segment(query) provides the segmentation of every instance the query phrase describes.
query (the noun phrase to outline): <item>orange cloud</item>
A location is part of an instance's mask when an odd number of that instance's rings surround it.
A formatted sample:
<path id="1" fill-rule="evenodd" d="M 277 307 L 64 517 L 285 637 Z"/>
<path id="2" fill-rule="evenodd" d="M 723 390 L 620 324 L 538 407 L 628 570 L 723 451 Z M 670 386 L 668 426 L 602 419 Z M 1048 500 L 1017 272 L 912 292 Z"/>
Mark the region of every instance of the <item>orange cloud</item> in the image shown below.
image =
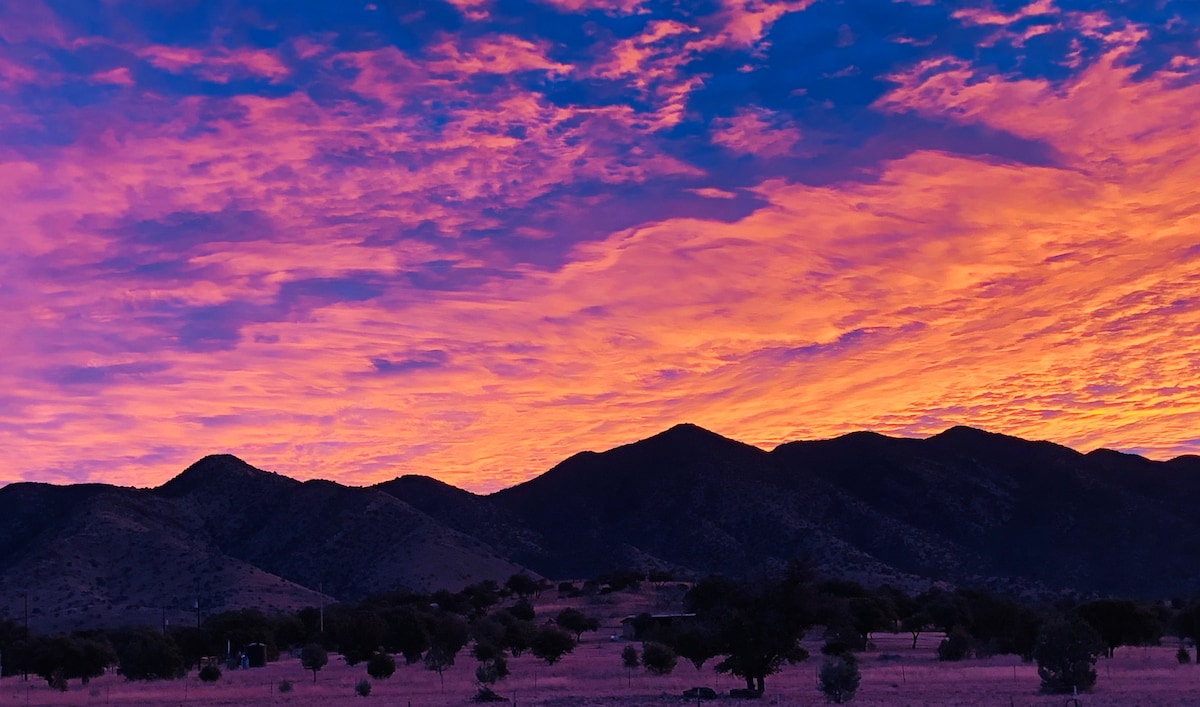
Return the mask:
<path id="1" fill-rule="evenodd" d="M 427 473 L 482 491 L 523 480 L 584 447 L 613 447 L 687 419 L 761 446 L 867 428 L 895 434 L 928 434 L 958 422 L 1090 448 L 1102 445 L 1167 455 L 1199 449 L 1200 332 L 1199 151 L 1193 133 L 1200 97 L 1187 56 L 1154 74 L 1127 65 L 1140 31 L 1088 20 L 1109 49 L 1101 59 L 1061 83 L 993 75 L 956 58 L 926 61 L 898 74 L 874 110 L 1008 133 L 1052 148 L 1042 166 L 921 149 L 880 164 L 871 181 L 813 185 L 776 177 L 756 184 L 713 182 L 655 138 L 687 112 L 688 62 L 705 50 L 766 42 L 775 5 L 732 5 L 721 24 L 648 23 L 644 33 L 601 50 L 592 79 L 633 82 L 647 104 L 571 105 L 520 83 L 527 71 L 560 77 L 586 71 L 558 64 L 537 41 L 494 35 L 455 46 L 436 44 L 420 59 L 394 48 L 343 52 L 315 38 L 295 47 L 321 71 L 347 77 L 338 94 L 167 98 L 139 92 L 135 111 L 80 123 L 73 144 L 43 147 L 35 160 L 13 146 L 0 153 L 0 190 L 11 198 L 0 214 L 0 307 L 8 314 L 0 347 L 0 431 L 9 455 L 28 464 L 8 474 L 155 485 L 203 454 L 227 450 L 282 473 L 366 483 L 405 473 Z M 674 187 L 655 192 L 667 214 L 577 244 L 559 261 L 534 265 L 490 245 L 488 234 L 512 226 L 503 210 L 579 209 L 587 220 L 621 207 L 626 185 L 654 185 L 657 178 Z M 761 107 L 743 106 L 704 137 L 732 151 L 781 158 L 797 150 L 800 129 Z M 165 71 L 274 79 L 290 74 L 215 49 L 146 54 Z M 718 220 L 695 211 L 717 201 L 749 206 Z M 532 220 L 512 230 L 523 238 L 554 237 L 553 228 Z M 0 126 L 38 126 L 36 112 L 0 114 Z M 431 282 L 419 278 L 475 271 L 488 276 Z M 470 93 L 469 78 L 487 75 L 487 92 Z M 403 236 L 425 223 L 436 232 Z"/>

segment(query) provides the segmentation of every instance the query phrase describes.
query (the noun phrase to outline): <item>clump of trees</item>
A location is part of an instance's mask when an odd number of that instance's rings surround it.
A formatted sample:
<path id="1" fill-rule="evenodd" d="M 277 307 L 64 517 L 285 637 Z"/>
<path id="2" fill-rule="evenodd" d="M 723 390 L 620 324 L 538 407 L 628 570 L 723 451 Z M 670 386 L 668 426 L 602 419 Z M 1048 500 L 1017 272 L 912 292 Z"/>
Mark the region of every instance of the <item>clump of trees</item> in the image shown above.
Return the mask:
<path id="1" fill-rule="evenodd" d="M 1168 626 L 1182 639 L 1200 640 L 1200 604 L 1153 605 L 1120 599 L 1098 599 L 1053 609 L 980 590 L 935 588 L 913 596 L 888 586 L 868 588 L 854 582 L 818 578 L 798 563 L 775 576 L 746 582 L 713 575 L 691 585 L 682 596 L 684 614 L 666 622 L 645 613 L 633 621 L 641 646 L 628 645 L 620 652 L 628 683 L 637 667 L 657 676 L 672 673 L 681 658 L 700 671 L 706 665 L 744 680 L 746 694 L 763 695 L 767 679 L 789 665 L 809 658 L 799 641 L 816 625 L 827 628 L 818 685 L 832 703 L 853 698 L 860 678 L 856 652 L 869 649 L 877 632 L 909 632 L 914 650 L 922 633 L 934 631 L 945 634 L 936 652 L 943 661 L 1012 653 L 1037 663 L 1044 692 L 1086 691 L 1096 683 L 1096 659 L 1112 656 L 1119 647 L 1157 643 Z M 5 675 L 29 671 L 60 690 L 73 680 L 87 681 L 114 666 L 130 680 L 170 679 L 182 676 L 204 658 L 224 654 L 226 647 L 262 643 L 270 661 L 286 649 L 300 648 L 301 665 L 316 678 L 334 651 L 350 665 L 364 664 L 368 676 L 383 680 L 395 673 L 399 661 L 444 674 L 469 646 L 480 700 L 500 699 L 495 690 L 510 674 L 510 660 L 528 653 L 552 666 L 571 653 L 586 632 L 599 630 L 599 621 L 577 608 L 564 608 L 549 617 L 537 617 L 532 601 L 551 584 L 521 573 L 504 582 L 484 581 L 455 592 L 442 590 L 429 594 L 398 591 L 293 614 L 267 615 L 254 609 L 213 614 L 201 626 L 85 632 L 47 636 L 31 635 L 10 620 L 0 620 L 0 651 Z M 617 572 L 584 583 L 582 593 L 573 582 L 559 585 L 559 596 L 632 589 L 648 578 L 639 572 Z M 658 583 L 674 580 L 660 572 L 648 580 Z M 1179 660 L 1192 659 L 1184 647 Z"/>

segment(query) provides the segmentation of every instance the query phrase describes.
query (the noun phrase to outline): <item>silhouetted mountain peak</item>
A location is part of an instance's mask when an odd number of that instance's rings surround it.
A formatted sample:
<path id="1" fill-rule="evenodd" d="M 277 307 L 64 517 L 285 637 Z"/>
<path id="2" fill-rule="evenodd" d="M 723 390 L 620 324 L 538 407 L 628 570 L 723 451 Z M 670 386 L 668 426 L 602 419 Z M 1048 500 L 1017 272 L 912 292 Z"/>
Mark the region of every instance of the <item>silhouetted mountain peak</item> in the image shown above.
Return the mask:
<path id="1" fill-rule="evenodd" d="M 155 490 L 166 496 L 177 496 L 186 495 L 208 487 L 224 487 L 240 488 L 247 484 L 277 483 L 281 486 L 294 486 L 300 482 L 287 477 L 259 469 L 231 454 L 215 454 L 206 456 L 194 463 L 178 475 Z"/>
<path id="2" fill-rule="evenodd" d="M 1014 439 L 1001 434 L 989 432 L 982 429 L 964 425 L 955 425 L 929 438 L 932 440 L 936 440 L 960 442 L 965 442 L 1000 439 Z"/>
<path id="3" fill-rule="evenodd" d="M 720 446 L 758 449 L 745 443 L 725 437 L 717 433 L 692 423 L 681 423 L 673 426 L 664 431 L 624 447 L 647 447 L 668 446 L 684 449 L 705 448 L 715 445 Z"/>

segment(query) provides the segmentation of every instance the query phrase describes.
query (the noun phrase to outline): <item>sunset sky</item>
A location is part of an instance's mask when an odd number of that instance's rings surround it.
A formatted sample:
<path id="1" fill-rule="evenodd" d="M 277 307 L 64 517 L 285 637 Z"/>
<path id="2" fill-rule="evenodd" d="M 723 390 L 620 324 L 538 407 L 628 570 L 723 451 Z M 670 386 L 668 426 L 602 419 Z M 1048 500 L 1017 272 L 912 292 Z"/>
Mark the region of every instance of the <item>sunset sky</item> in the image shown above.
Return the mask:
<path id="1" fill-rule="evenodd" d="M 528 479 L 579 450 L 612 448 L 686 421 L 761 447 L 861 430 L 922 437 L 960 423 L 1089 450 L 1104 446 L 1161 458 L 1200 451 L 1200 10 L 1194 0 L 1117 1 L 549 0 L 0 0 L 0 479 L 158 485 L 207 453 L 226 452 L 288 476 L 365 484 L 415 472 L 483 492 Z"/>

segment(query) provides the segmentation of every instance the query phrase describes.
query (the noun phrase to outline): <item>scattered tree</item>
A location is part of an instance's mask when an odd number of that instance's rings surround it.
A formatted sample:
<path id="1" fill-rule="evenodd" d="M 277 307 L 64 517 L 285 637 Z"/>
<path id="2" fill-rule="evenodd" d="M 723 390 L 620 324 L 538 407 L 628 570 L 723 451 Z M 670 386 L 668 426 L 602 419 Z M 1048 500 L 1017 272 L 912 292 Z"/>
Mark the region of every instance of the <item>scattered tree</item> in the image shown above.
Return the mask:
<path id="1" fill-rule="evenodd" d="M 536 657 L 544 661 L 549 665 L 553 665 L 575 648 L 575 642 L 571 635 L 559 627 L 552 625 L 547 625 L 538 630 L 531 643 L 531 653 Z"/>
<path id="2" fill-rule="evenodd" d="M 430 637 L 430 646 L 424 657 L 425 668 L 438 673 L 442 689 L 444 690 L 444 671 L 455 664 L 455 659 L 459 651 L 468 644 L 469 636 L 467 624 L 460 616 L 447 612 L 442 612 L 434 620 Z"/>
<path id="3" fill-rule="evenodd" d="M 394 674 L 396 667 L 395 659 L 390 654 L 383 652 L 377 652 L 368 659 L 366 668 L 368 675 L 376 679 L 385 679 L 389 678 Z"/>
<path id="4" fill-rule="evenodd" d="M 1042 692 L 1049 694 L 1061 694 L 1070 693 L 1074 690 L 1087 691 L 1093 687 L 1097 677 L 1095 665 L 1098 656 L 1105 654 L 1107 650 L 1105 643 L 1093 628 L 1077 616 L 1070 615 L 1051 618 L 1043 626 L 1034 651 L 1034 658 L 1037 663 Z"/>
<path id="5" fill-rule="evenodd" d="M 580 641 L 582 633 L 586 631 L 597 631 L 600 626 L 598 619 L 586 616 L 583 612 L 575 608 L 568 607 L 560 611 L 555 618 L 555 623 L 559 626 L 575 635 L 576 642 Z"/>
<path id="6" fill-rule="evenodd" d="M 539 591 L 539 583 L 529 575 L 522 573 L 511 575 L 505 582 L 505 589 L 511 594 L 523 599 L 527 599 Z"/>
<path id="7" fill-rule="evenodd" d="M 663 676 L 671 673 L 677 664 L 677 656 L 670 646 L 656 642 L 648 642 L 643 645 L 641 662 L 648 672 L 658 676 Z"/>
<path id="8" fill-rule="evenodd" d="M 1107 646 L 1106 657 L 1112 658 L 1117 647 L 1155 644 L 1164 629 L 1155 615 L 1146 608 L 1128 600 L 1106 599 L 1087 603 L 1077 607 L 1076 613 L 1096 631 Z"/>
<path id="9" fill-rule="evenodd" d="M 313 671 L 313 682 L 316 683 L 317 672 L 323 668 L 328 662 L 328 653 L 320 644 L 314 643 L 309 643 L 302 648 L 300 656 L 302 668 Z"/>
<path id="10" fill-rule="evenodd" d="M 640 659 L 636 648 L 631 644 L 624 647 L 621 654 L 623 665 L 627 672 L 627 683 L 631 685 L 631 679 L 632 671 L 640 666 Z"/>
<path id="11" fill-rule="evenodd" d="M 861 676 L 857 661 L 853 653 L 848 652 L 826 657 L 819 674 L 818 688 L 825 694 L 827 700 L 836 704 L 841 704 L 853 699 L 861 680 Z"/>

